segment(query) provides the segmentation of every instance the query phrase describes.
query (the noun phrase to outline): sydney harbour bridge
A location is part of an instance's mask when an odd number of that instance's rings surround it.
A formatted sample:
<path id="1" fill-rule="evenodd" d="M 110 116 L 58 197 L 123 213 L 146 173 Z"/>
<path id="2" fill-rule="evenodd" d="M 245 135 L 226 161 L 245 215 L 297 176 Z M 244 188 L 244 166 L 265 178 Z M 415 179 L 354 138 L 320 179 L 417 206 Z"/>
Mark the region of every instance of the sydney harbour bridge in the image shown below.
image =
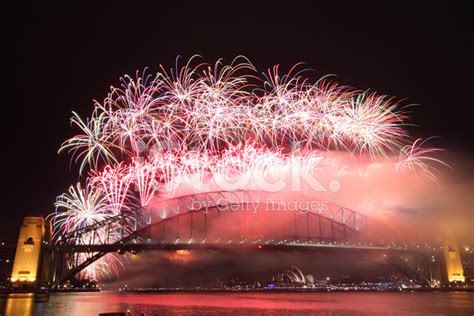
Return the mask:
<path id="1" fill-rule="evenodd" d="M 276 65 L 261 77 L 255 75 L 256 68 L 244 56 L 238 56 L 227 66 L 219 59 L 214 66 L 200 62 L 194 66 L 193 57 L 184 67 L 151 75 L 123 76 L 120 87 L 113 87 L 103 102 L 95 102 L 91 116 L 83 119 L 74 111 L 70 121 L 80 132 L 64 142 L 58 152 L 68 152 L 79 166 L 79 174 L 86 175 L 84 185 L 80 182 L 56 199 L 56 213 L 49 216 L 51 223 L 41 217 L 26 217 L 20 230 L 11 280 L 14 284 L 28 282 L 56 287 L 91 270 L 106 260 L 128 252 L 192 250 L 196 251 L 341 252 L 361 252 L 382 258 L 410 280 L 426 287 L 465 279 L 459 251 L 455 241 L 445 237 L 442 245 L 427 245 L 420 240 L 399 234 L 386 222 L 375 217 L 371 210 L 363 210 L 358 197 L 374 199 L 369 204 L 385 203 L 385 193 L 400 199 L 418 189 L 410 185 L 420 172 L 430 182 L 436 182 L 436 166 L 445 167 L 447 163 L 430 156 L 441 150 L 424 146 L 425 140 L 411 138 L 404 122 L 409 116 L 395 99 L 376 93 L 346 87 L 322 78 L 312 85 L 297 63 L 288 74 L 280 74 Z M 325 196 L 337 197 L 341 184 L 338 179 L 345 179 L 347 196 L 337 200 L 323 200 Z M 284 179 L 297 182 L 274 191 Z M 319 181 L 328 179 L 328 190 Z M 357 205 L 357 211 L 343 206 Z M 202 187 L 206 192 L 195 192 Z"/>
<path id="2" fill-rule="evenodd" d="M 27 217 L 23 225 L 19 240 L 12 281 L 21 281 L 21 273 L 28 269 L 36 269 L 36 276 L 29 280 L 57 287 L 76 276 L 84 269 L 109 253 L 124 253 L 128 252 L 193 250 L 198 251 L 224 251 L 312 252 L 358 252 L 381 258 L 392 265 L 400 273 L 421 286 L 428 287 L 440 282 L 447 283 L 459 271 L 454 271 L 457 265 L 451 262 L 443 247 L 412 245 L 404 244 L 403 240 L 387 239 L 385 224 L 368 216 L 333 203 L 327 203 L 315 209 L 306 209 L 272 200 L 261 200 L 259 192 L 238 190 L 200 193 L 173 198 L 159 199 L 152 207 L 127 211 L 115 216 L 61 235 L 52 236 L 44 228 L 44 223 L 42 219 L 43 233 L 33 238 L 27 236 L 34 233 L 28 222 L 38 229 L 39 225 Z M 22 251 L 27 243 L 29 247 L 38 248 L 38 257 L 27 257 L 36 264 L 21 263 Z M 449 251 L 457 251 L 456 246 L 449 245 Z"/>

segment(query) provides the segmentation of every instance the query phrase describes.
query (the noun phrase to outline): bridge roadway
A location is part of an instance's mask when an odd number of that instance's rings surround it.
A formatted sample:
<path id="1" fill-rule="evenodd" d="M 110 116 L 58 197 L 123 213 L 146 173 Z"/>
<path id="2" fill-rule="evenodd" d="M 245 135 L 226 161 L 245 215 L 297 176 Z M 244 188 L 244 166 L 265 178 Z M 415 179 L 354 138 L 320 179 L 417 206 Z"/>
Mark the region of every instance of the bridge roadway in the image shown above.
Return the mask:
<path id="1" fill-rule="evenodd" d="M 181 242 L 178 240 L 174 243 L 149 243 L 145 242 L 137 243 L 127 243 L 123 244 L 119 243 L 112 244 L 90 245 L 44 245 L 45 250 L 66 253 L 84 253 L 107 252 L 134 252 L 158 250 L 165 251 L 190 250 L 213 251 L 293 251 L 305 251 L 342 250 L 360 252 L 376 252 L 419 253 L 435 253 L 442 250 L 438 248 L 424 247 L 408 247 L 377 245 L 354 244 L 348 243 L 294 242 L 277 242 L 265 241 L 243 242 L 239 241 L 235 242 L 231 241 L 225 242 Z"/>

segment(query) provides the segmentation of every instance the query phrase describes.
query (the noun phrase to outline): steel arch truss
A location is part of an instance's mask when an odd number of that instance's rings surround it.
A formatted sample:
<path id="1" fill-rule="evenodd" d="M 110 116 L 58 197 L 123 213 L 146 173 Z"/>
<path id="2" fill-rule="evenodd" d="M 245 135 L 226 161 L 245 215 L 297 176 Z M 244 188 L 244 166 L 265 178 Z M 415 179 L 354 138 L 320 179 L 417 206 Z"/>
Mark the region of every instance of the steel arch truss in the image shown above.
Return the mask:
<path id="1" fill-rule="evenodd" d="M 367 223 L 366 216 L 346 208 L 331 204 L 315 211 L 302 209 L 294 210 L 283 209 L 274 214 L 266 213 L 276 211 L 263 209 L 259 199 L 260 191 L 219 191 L 194 194 L 174 198 L 157 200 L 148 209 L 139 209 L 124 213 L 64 235 L 58 238 L 53 250 L 57 254 L 66 256 L 68 269 L 65 275 L 57 278 L 55 284 L 56 286 L 70 278 L 109 252 L 138 249 L 148 249 L 146 244 L 152 242 L 159 243 L 164 250 L 169 243 L 234 243 L 260 243 L 285 244 L 304 242 L 346 240 L 356 238 Z M 283 222 L 280 235 L 266 236 L 260 234 L 270 225 L 286 216 L 287 220 Z M 225 235 L 235 226 L 239 227 L 241 235 L 229 238 Z M 251 216 L 257 234 L 252 234 L 245 226 Z M 214 224 L 219 230 L 214 229 L 212 239 L 207 230 Z M 170 225 L 175 233 L 166 233 L 166 229 L 170 230 Z M 237 225 L 235 219 L 240 216 L 241 220 Z M 82 253 L 80 261 L 78 253 Z M 270 216 L 263 220 L 264 216 Z"/>

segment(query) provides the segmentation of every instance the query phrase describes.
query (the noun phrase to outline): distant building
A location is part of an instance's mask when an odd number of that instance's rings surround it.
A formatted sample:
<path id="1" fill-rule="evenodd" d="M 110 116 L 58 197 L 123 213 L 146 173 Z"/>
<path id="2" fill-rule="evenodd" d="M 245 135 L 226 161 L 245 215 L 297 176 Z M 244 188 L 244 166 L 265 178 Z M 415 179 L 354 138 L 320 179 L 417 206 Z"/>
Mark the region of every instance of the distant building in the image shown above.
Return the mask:
<path id="1" fill-rule="evenodd" d="M 5 243 L 1 241 L 0 246 L 0 285 L 2 285 L 6 284 L 9 279 L 10 279 L 11 275 L 15 252 L 15 246 L 9 245 L 5 245 Z"/>
<path id="2" fill-rule="evenodd" d="M 291 268 L 278 275 L 277 279 L 279 283 L 288 284 L 310 285 L 314 285 L 314 277 L 311 275 L 304 275 L 301 270 L 297 267 L 296 266 L 292 266 Z"/>

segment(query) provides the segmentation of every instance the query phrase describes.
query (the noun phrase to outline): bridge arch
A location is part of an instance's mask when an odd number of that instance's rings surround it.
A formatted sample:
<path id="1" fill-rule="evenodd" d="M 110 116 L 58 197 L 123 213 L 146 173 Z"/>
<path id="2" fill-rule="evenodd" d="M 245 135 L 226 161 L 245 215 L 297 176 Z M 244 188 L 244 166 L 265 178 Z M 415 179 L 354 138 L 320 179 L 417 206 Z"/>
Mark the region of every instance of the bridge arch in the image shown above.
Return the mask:
<path id="1" fill-rule="evenodd" d="M 161 200 L 147 209 L 124 213 L 64 235 L 56 243 L 54 250 L 58 255 L 67 255 L 70 269 L 56 279 L 55 285 L 59 285 L 108 253 L 121 250 L 146 249 L 164 249 L 171 243 L 178 244 L 185 248 L 194 243 L 208 244 L 227 243 L 259 243 L 286 244 L 301 242 L 305 243 L 343 241 L 356 238 L 367 223 L 367 217 L 349 209 L 332 204 L 317 210 L 300 209 L 262 210 L 256 202 L 259 193 L 255 191 L 220 191 L 202 193 Z M 266 230 L 261 228 L 268 224 L 274 228 L 280 224 L 285 225 L 272 230 L 270 234 L 262 234 Z M 243 225 L 249 225 L 249 218 L 253 222 L 253 229 L 242 230 Z M 87 254 L 82 261 L 78 260 L 78 252 Z M 240 231 L 232 231 L 232 227 L 239 227 Z M 261 221 L 265 217 L 271 221 Z M 155 248 L 146 246 L 155 244 Z"/>

